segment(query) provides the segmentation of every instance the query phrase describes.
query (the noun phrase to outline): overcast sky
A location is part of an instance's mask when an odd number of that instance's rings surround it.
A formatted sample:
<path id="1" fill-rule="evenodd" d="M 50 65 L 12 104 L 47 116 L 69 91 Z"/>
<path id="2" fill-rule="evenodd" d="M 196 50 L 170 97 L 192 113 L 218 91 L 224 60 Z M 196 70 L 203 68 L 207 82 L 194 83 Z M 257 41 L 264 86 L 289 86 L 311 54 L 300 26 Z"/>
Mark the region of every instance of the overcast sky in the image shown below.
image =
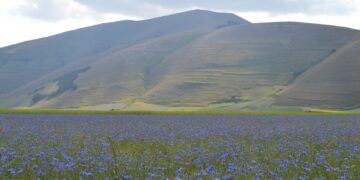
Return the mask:
<path id="1" fill-rule="evenodd" d="M 295 21 L 328 24 L 360 29 L 360 0 L 0 0 L 0 47 L 5 46 L 24 41 L 51 35 L 74 29 L 101 23 L 127 19 L 138 20 L 150 18 L 174 13 L 194 9 L 204 9 L 223 12 L 232 12 L 254 23 L 259 22 L 286 21 Z"/>

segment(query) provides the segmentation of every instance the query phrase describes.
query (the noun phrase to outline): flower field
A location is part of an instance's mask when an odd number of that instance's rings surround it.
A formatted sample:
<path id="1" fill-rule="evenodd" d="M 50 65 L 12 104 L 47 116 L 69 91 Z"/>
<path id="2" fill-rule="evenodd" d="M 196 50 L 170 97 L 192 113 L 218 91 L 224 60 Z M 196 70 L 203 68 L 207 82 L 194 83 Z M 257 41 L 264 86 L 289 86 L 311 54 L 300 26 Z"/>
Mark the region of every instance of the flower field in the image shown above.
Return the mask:
<path id="1" fill-rule="evenodd" d="M 360 117 L 352 116 L 248 116 L 173 115 L 14 115 L 0 115 L 0 179 L 137 179 L 216 179 L 287 179 L 291 178 L 300 179 L 360 179 Z"/>

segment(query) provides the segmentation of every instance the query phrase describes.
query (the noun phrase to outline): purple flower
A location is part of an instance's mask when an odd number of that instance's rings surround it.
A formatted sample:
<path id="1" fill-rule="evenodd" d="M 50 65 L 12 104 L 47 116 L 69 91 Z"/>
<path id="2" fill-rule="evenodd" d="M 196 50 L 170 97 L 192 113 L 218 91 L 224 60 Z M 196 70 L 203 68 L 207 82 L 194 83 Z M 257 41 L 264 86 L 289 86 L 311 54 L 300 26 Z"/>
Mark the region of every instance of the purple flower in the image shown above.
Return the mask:
<path id="1" fill-rule="evenodd" d="M 43 172 L 42 171 L 38 171 L 36 172 L 37 176 L 42 176 L 43 174 Z"/>
<path id="2" fill-rule="evenodd" d="M 38 157 L 45 157 L 46 155 L 46 153 L 45 152 L 41 152 L 35 155 Z"/>
<path id="3" fill-rule="evenodd" d="M 8 157 L 6 156 L 2 156 L 1 159 L 1 163 L 5 163 L 3 162 L 7 161 Z"/>
<path id="4" fill-rule="evenodd" d="M 269 175 L 275 177 L 278 175 L 274 172 L 270 171 L 269 171 Z"/>
<path id="5" fill-rule="evenodd" d="M 92 177 L 94 175 L 92 173 L 85 171 L 81 171 L 80 174 L 81 175 L 89 177 Z"/>
<path id="6" fill-rule="evenodd" d="M 214 169 L 214 165 L 211 165 L 207 167 L 206 170 L 207 173 L 211 173 L 213 170 Z"/>
<path id="7" fill-rule="evenodd" d="M 166 169 L 167 168 L 161 167 L 157 167 L 158 172 L 159 171 L 162 171 Z"/>
<path id="8" fill-rule="evenodd" d="M 19 174 L 23 173 L 23 169 L 21 168 L 19 168 L 17 172 L 17 174 Z"/>
<path id="9" fill-rule="evenodd" d="M 183 168 L 179 168 L 177 171 L 178 174 L 180 174 L 185 170 Z"/>
<path id="10" fill-rule="evenodd" d="M 15 175 L 16 173 L 14 169 L 8 169 L 8 173 L 12 175 Z"/>
<path id="11" fill-rule="evenodd" d="M 157 177 L 161 177 L 162 176 L 157 174 L 151 173 L 148 175 L 153 178 Z"/>

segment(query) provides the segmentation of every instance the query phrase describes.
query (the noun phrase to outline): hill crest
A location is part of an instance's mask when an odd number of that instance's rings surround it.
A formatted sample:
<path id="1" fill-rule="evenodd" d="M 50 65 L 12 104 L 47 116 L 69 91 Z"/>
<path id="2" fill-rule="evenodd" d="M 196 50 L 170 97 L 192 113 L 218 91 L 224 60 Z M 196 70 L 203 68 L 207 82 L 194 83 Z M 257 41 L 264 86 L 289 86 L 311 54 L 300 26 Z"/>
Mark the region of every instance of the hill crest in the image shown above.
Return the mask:
<path id="1" fill-rule="evenodd" d="M 294 103 L 280 98 L 285 97 L 290 98 L 298 96 L 302 92 L 289 93 L 290 86 L 299 86 L 299 79 L 312 73 L 317 66 L 346 57 L 346 53 L 339 53 L 359 36 L 359 31 L 347 28 L 323 25 L 289 22 L 261 23 L 251 23 L 233 14 L 198 10 L 195 10 L 142 21 L 123 21 L 98 25 L 69 32 L 0 49 L 0 83 L 7 85 L 0 87 L 0 107 L 10 108 L 19 107 L 44 108 L 84 108 L 103 109 L 160 110 L 176 108 L 185 108 L 208 110 L 230 110 L 243 111 L 254 110 L 259 111 L 293 107 Z M 357 67 L 358 59 L 353 59 L 341 69 Z M 315 105 L 305 103 L 297 103 L 295 109 Z M 342 102 L 335 108 L 346 108 L 350 101 Z M 316 108 L 328 107 L 327 101 L 317 104 Z M 355 89 L 346 85 L 336 84 L 346 89 Z M 322 83 L 326 84 L 332 80 L 329 79 Z M 357 52 L 351 49 L 352 54 Z M 347 78 L 351 84 L 351 78 Z"/>

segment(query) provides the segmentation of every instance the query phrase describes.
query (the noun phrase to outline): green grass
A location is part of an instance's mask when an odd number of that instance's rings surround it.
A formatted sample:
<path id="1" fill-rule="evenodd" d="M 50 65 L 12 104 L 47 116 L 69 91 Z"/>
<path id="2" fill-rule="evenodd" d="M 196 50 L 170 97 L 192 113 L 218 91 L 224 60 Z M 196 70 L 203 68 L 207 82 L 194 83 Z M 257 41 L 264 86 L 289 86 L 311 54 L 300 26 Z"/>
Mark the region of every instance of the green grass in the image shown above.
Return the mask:
<path id="1" fill-rule="evenodd" d="M 166 115 L 222 115 L 278 115 L 303 116 L 310 115 L 329 116 L 327 115 L 336 116 L 360 116 L 360 112 L 252 112 L 230 111 L 193 111 L 189 110 L 179 111 L 152 111 L 140 110 L 142 111 L 136 110 L 113 110 L 115 111 L 107 110 L 64 110 L 42 109 L 0 109 L 0 114 L 143 114 Z"/>

